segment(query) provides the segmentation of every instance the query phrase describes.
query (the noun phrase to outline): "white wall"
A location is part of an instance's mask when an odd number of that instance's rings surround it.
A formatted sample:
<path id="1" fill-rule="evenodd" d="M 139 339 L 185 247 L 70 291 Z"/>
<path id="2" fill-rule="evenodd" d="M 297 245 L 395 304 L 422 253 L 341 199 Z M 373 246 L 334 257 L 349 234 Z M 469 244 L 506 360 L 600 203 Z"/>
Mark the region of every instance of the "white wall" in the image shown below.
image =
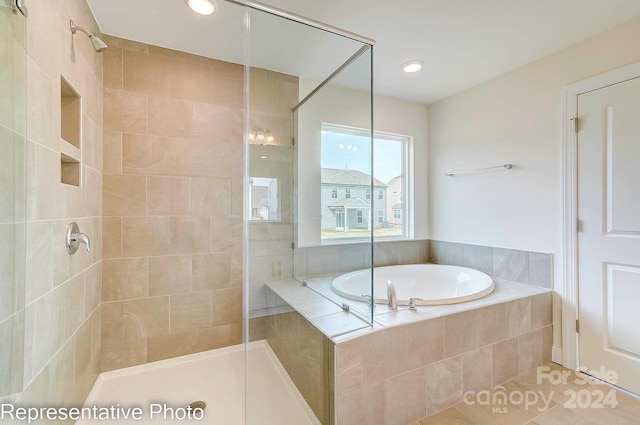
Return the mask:
<path id="1" fill-rule="evenodd" d="M 297 165 L 297 200 L 298 246 L 320 246 L 320 132 L 322 122 L 361 128 L 370 128 L 370 96 L 368 92 L 351 89 L 337 85 L 327 85 L 307 103 L 303 105 L 298 116 L 298 133 L 296 137 Z M 374 99 L 374 130 L 379 131 L 413 136 L 415 225 L 414 234 L 415 239 L 424 239 L 428 238 L 427 165 L 427 105 L 376 95 Z M 311 92 L 318 82 L 300 79 L 300 94 Z"/>
<path id="2" fill-rule="evenodd" d="M 640 60 L 640 19 L 637 18 L 564 50 L 429 106 L 429 191 L 430 195 L 429 232 L 431 239 L 553 253 L 555 257 L 555 279 L 557 287 L 562 275 L 562 144 L 561 93 L 564 86 Z M 515 165 L 513 170 L 445 178 L 445 171 L 504 164 L 510 162 Z M 554 342 L 560 341 L 559 302 L 554 309 Z"/>

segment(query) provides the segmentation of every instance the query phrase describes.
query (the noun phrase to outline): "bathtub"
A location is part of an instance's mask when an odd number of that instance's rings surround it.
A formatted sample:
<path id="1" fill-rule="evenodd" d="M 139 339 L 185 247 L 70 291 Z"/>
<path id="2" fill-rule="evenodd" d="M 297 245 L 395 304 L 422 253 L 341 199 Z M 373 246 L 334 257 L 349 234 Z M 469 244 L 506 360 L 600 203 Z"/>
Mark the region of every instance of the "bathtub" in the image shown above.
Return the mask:
<path id="1" fill-rule="evenodd" d="M 122 418 L 113 421 L 87 420 L 78 420 L 75 425 L 125 425 L 158 424 L 245 425 L 245 405 L 243 401 L 246 394 L 248 401 L 246 405 L 247 423 L 265 425 L 321 425 L 289 377 L 266 341 L 260 340 L 249 344 L 246 349 L 243 344 L 101 373 L 84 403 L 85 407 L 99 406 L 106 407 L 115 406 L 125 408 L 141 407 L 144 417 L 140 420 Z M 195 401 L 205 401 L 206 407 L 203 420 L 179 420 L 180 409 Z M 168 406 L 165 419 L 165 409 L 151 418 L 151 410 L 159 404 Z M 245 355 L 248 361 L 249 379 L 245 380 Z M 175 417 L 170 417 L 173 409 Z"/>
<path id="2" fill-rule="evenodd" d="M 495 286 L 491 277 L 479 271 L 464 267 L 430 264 L 374 267 L 374 297 L 376 303 L 383 304 L 387 302 L 387 280 L 391 280 L 395 288 L 398 305 L 408 305 L 410 298 L 421 298 L 415 301 L 416 305 L 439 305 L 459 303 L 484 297 L 492 292 Z M 352 300 L 367 301 L 363 294 L 370 294 L 370 283 L 371 269 L 365 269 L 343 274 L 332 281 L 331 289 L 337 294 Z"/>

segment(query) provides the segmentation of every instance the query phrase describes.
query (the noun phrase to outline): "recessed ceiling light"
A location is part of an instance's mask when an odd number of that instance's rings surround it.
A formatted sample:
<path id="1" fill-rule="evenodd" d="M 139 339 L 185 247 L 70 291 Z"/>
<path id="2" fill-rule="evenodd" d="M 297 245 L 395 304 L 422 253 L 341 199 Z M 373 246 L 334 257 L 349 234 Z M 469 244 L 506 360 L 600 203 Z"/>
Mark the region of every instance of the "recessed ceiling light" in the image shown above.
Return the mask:
<path id="1" fill-rule="evenodd" d="M 188 6 L 195 12 L 202 15 L 212 15 L 217 8 L 217 3 L 213 0 L 185 0 Z"/>
<path id="2" fill-rule="evenodd" d="M 424 62 L 419 60 L 414 60 L 407 62 L 402 65 L 402 70 L 407 73 L 413 73 L 418 71 L 422 69 Z"/>

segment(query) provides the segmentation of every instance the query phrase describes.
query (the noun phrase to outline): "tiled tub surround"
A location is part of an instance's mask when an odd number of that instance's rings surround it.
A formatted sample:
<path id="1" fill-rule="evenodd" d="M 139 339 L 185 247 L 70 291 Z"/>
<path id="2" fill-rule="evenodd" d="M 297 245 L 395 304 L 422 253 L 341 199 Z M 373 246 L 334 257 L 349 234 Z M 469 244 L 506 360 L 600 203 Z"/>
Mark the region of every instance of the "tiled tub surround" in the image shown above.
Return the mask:
<path id="1" fill-rule="evenodd" d="M 553 258 L 552 254 L 507 249 L 440 241 L 429 240 L 429 263 L 469 267 L 483 272 L 493 277 L 520 283 L 548 288 L 552 288 L 553 264 Z"/>
<path id="2" fill-rule="evenodd" d="M 113 37 L 104 36 L 110 48 L 104 52 L 104 180 L 103 203 L 104 262 L 102 276 L 102 371 L 109 370 L 240 343 L 242 339 L 242 268 L 243 136 L 244 66 L 211 59 Z M 288 119 L 292 119 L 291 110 L 298 98 L 288 99 L 290 93 L 297 95 L 297 79 L 281 74 L 251 69 L 252 114 L 263 120 L 255 124 L 270 128 L 280 140 L 291 140 L 291 135 L 283 134 Z M 278 121 L 283 112 L 273 108 L 269 98 L 289 114 Z M 270 126 L 271 121 L 283 122 L 282 126 Z"/>
<path id="3" fill-rule="evenodd" d="M 390 313 L 384 306 L 377 307 L 374 326 L 370 326 L 352 314 L 345 313 L 339 306 L 293 280 L 284 280 L 267 284 L 282 298 L 335 343 L 335 425 L 405 425 L 458 403 L 466 392 L 487 389 L 529 372 L 551 358 L 551 292 L 537 287 L 498 280 L 496 291 L 484 298 L 466 303 L 444 306 L 420 306 L 416 312 L 405 309 Z"/>

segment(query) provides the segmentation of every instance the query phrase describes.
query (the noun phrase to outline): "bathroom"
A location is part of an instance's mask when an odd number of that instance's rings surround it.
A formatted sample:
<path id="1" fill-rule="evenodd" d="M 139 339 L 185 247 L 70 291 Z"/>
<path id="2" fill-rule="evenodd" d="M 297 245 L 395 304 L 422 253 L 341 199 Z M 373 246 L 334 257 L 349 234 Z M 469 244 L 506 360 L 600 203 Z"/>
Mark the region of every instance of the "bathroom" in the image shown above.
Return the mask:
<path id="1" fill-rule="evenodd" d="M 233 424 L 499 424 L 593 423 L 636 424 L 640 419 L 639 334 L 627 325 L 640 319 L 631 302 L 638 297 L 636 232 L 637 192 L 632 188 L 634 143 L 612 143 L 630 138 L 640 110 L 630 97 L 640 73 L 640 4 L 626 1 L 526 5 L 494 0 L 480 9 L 474 2 L 401 2 L 392 13 L 380 2 L 333 2 L 322 8 L 312 1 L 216 1 L 214 14 L 199 15 L 183 0 L 107 0 L 0 0 L 0 128 L 1 136 L 0 227 L 0 395 L 2 423 L 25 423 L 14 414 L 17 407 L 119 407 L 149 410 L 152 403 L 167 404 L 175 415 L 167 420 Z M 405 292 L 403 272 L 419 268 L 478 276 L 479 288 L 458 287 L 448 302 L 438 290 Z M 577 369 L 594 376 L 581 386 L 579 373 L 558 384 L 548 377 Z M 544 392 L 534 407 L 518 403 L 516 395 Z M 187 405 L 204 414 L 204 419 L 180 419 Z M 416 73 L 404 73 L 400 66 L 414 60 L 425 66 Z M 88 414 L 79 424 L 103 421 Z M 32 423 L 55 422 L 39 414 Z M 417 26 L 400 33 L 404 21 Z M 488 393 L 494 404 L 479 402 Z"/>

